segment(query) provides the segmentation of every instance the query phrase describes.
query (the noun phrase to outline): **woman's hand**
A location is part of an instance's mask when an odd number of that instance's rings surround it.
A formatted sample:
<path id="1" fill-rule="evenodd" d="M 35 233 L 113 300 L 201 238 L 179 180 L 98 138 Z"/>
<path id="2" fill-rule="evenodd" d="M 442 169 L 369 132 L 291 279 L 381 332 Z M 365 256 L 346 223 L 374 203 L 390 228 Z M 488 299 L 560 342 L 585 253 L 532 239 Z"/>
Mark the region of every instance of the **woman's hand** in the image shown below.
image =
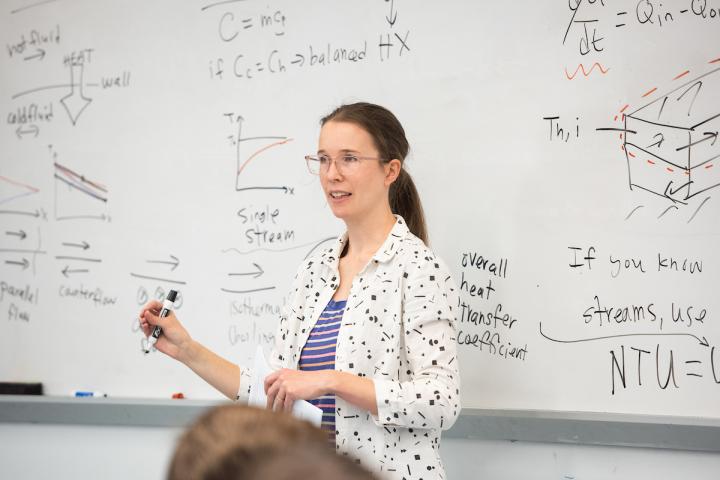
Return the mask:
<path id="1" fill-rule="evenodd" d="M 172 311 L 164 319 L 158 316 L 163 304 L 155 299 L 147 303 L 141 311 L 139 319 L 141 328 L 147 338 L 151 333 L 155 325 L 159 325 L 162 329 L 162 334 L 155 345 L 155 348 L 165 354 L 186 364 L 186 362 L 189 350 L 193 342 L 190 336 Z"/>
<path id="2" fill-rule="evenodd" d="M 267 397 L 267 408 L 278 411 L 283 410 L 291 413 L 295 400 L 311 400 L 332 393 L 332 383 L 337 372 L 333 370 L 315 371 L 303 371 L 287 369 L 282 369 L 272 373 L 265 378 L 264 386 Z"/>

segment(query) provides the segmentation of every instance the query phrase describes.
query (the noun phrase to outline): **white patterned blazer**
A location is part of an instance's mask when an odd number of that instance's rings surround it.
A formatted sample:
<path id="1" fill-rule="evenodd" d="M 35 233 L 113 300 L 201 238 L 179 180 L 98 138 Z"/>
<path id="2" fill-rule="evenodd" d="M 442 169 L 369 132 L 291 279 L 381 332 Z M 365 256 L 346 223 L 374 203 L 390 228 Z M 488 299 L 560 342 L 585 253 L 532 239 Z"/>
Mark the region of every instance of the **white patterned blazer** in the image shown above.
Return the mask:
<path id="1" fill-rule="evenodd" d="M 460 381 L 456 351 L 458 291 L 447 267 L 423 242 L 409 231 L 402 217 L 396 216 L 398 220 L 384 243 L 352 283 L 337 340 L 336 369 L 372 379 L 375 386 L 378 413 L 376 417 L 336 397 L 336 447 L 340 453 L 353 456 L 362 464 L 386 479 L 443 479 L 445 475 L 439 453 L 440 431 L 453 425 L 460 411 Z M 348 237 L 345 233 L 334 246 L 305 261 L 296 274 L 288 303 L 283 312 L 269 361 L 273 369 L 287 368 L 297 369 L 301 351 L 313 326 L 338 287 L 339 281 L 338 261 Z M 238 400 L 247 400 L 252 375 L 250 369 L 242 368 Z"/>

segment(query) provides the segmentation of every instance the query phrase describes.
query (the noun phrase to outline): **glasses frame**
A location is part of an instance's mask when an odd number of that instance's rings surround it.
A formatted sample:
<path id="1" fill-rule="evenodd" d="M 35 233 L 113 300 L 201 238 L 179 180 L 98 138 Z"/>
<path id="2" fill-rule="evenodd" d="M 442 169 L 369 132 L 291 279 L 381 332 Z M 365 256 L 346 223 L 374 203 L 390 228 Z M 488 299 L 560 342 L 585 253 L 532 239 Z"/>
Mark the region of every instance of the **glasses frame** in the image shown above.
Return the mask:
<path id="1" fill-rule="evenodd" d="M 320 175 L 327 172 L 331 165 L 334 161 L 336 169 L 342 174 L 347 173 L 341 165 L 341 164 L 337 162 L 337 158 L 334 158 L 330 155 L 322 154 L 330 159 L 330 161 L 324 169 L 320 162 L 319 155 L 305 155 L 306 164 L 310 173 L 314 175 Z M 384 161 L 384 158 L 375 156 L 365 156 L 348 153 L 344 153 L 336 157 L 345 157 L 350 156 L 355 158 L 358 160 L 373 160 Z M 317 162 L 318 168 L 317 173 L 313 171 L 311 162 Z"/>

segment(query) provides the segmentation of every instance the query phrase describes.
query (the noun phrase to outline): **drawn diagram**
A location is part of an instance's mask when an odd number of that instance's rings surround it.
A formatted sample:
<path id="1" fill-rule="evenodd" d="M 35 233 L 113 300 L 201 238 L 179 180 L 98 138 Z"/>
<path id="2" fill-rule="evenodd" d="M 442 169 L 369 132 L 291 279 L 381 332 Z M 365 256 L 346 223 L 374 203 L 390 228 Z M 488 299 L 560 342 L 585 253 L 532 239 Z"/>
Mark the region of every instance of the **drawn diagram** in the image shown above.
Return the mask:
<path id="1" fill-rule="evenodd" d="M 0 175 L 0 205 L 10 202 L 17 199 L 38 193 L 39 189 L 15 180 Z"/>
<path id="2" fill-rule="evenodd" d="M 31 248 L 26 245 L 30 240 L 25 241 L 29 235 L 23 229 L 13 230 L 9 230 L 4 233 L 9 238 L 14 238 L 18 241 L 12 243 L 13 246 L 0 248 L 0 257 L 2 257 L 5 265 L 10 268 L 25 272 L 29 267 L 32 267 L 31 273 L 35 277 L 36 271 L 37 256 L 47 254 L 46 250 L 42 250 L 42 238 L 40 228 L 37 228 L 34 236 L 37 244 L 36 248 Z"/>
<path id="3" fill-rule="evenodd" d="M 631 190 L 640 190 L 665 199 L 671 203 L 662 212 L 658 218 L 673 210 L 692 205 L 694 209 L 689 223 L 710 198 L 710 191 L 720 186 L 720 167 L 717 163 L 720 156 L 720 144 L 717 140 L 720 129 L 720 105 L 717 100 L 720 90 L 720 66 L 697 76 L 690 76 L 690 70 L 686 70 L 675 77 L 672 81 L 679 83 L 663 93 L 654 87 L 646 91 L 641 98 L 642 103 L 635 108 L 625 104 L 614 118 L 617 126 L 598 130 L 619 132 L 620 148 L 627 164 L 628 183 Z M 643 205 L 639 205 L 630 212 L 628 218 Z M 720 63 L 720 59 L 715 59 L 710 64 Z"/>
<path id="4" fill-rule="evenodd" d="M 98 220 L 104 221 L 109 219 L 106 212 L 108 191 L 107 187 L 76 172 L 67 167 L 55 162 L 54 166 L 55 188 L 55 220 L 83 219 Z"/>
<path id="5" fill-rule="evenodd" d="M 125 88 L 130 86 L 131 72 L 126 70 L 106 76 L 101 76 L 98 82 L 85 82 L 85 68 L 91 62 L 94 49 L 87 48 L 64 55 L 63 64 L 69 71 L 69 83 L 39 86 L 13 94 L 11 98 L 13 100 L 28 96 L 34 96 L 40 92 L 52 90 L 63 90 L 67 91 L 57 99 L 73 125 L 77 125 L 81 116 L 94 99 L 87 95 L 87 88 L 99 88 L 103 90 Z M 37 122 L 49 123 L 54 121 L 53 102 L 40 104 L 34 103 L 18 108 L 9 114 L 10 123 L 19 125 L 16 131 L 18 138 L 22 139 L 32 134 L 33 138 L 38 136 L 39 128 Z M 27 124 L 27 128 L 22 127 Z"/>
<path id="6" fill-rule="evenodd" d="M 259 282 L 261 283 L 266 280 L 260 278 L 263 277 L 265 273 L 264 269 L 257 263 L 253 262 L 251 267 L 246 266 L 241 268 L 237 271 L 230 272 L 226 275 L 235 281 L 233 286 L 222 287 L 221 291 L 231 294 L 248 294 L 266 291 L 274 290 L 277 286 L 265 284 L 259 287 L 252 284 Z M 234 256 L 238 255 L 242 257 L 264 251 L 269 252 L 275 257 L 279 255 L 297 250 L 310 248 L 305 254 L 304 259 L 308 258 L 312 255 L 320 251 L 324 248 L 328 248 L 335 241 L 336 237 L 328 237 L 321 240 L 281 249 L 255 248 L 247 250 L 240 250 L 233 247 L 221 250 L 224 255 L 230 254 Z M 285 264 L 285 262 L 273 262 L 279 264 Z M 246 265 L 244 257 L 242 265 Z"/>
<path id="7" fill-rule="evenodd" d="M 251 164 L 256 164 L 260 158 L 268 159 L 274 150 L 294 140 L 285 136 L 259 136 L 243 137 L 243 124 L 245 119 L 241 116 L 230 113 L 224 115 L 237 125 L 237 134 L 227 136 L 235 148 L 236 163 L 235 180 L 235 190 L 239 192 L 255 190 L 275 191 L 290 195 L 294 194 L 294 188 L 286 185 L 277 185 L 277 169 L 263 169 L 259 171 L 253 170 L 253 181 L 248 180 L 248 171 Z"/>
<path id="8" fill-rule="evenodd" d="M 164 275 L 161 277 L 157 275 L 142 274 L 131 272 L 130 274 L 132 277 L 164 283 L 174 285 L 186 285 L 186 281 L 170 278 Z M 159 265 L 164 265 L 167 267 L 160 267 L 166 272 L 165 268 L 169 269 L 170 272 L 174 272 L 180 264 L 179 258 L 174 255 L 170 254 L 167 259 L 156 259 L 146 260 L 145 263 Z M 143 302 L 147 301 L 147 289 L 144 294 L 138 293 L 138 298 L 146 298 Z M 181 302 L 181 296 L 179 296 L 175 303 Z"/>

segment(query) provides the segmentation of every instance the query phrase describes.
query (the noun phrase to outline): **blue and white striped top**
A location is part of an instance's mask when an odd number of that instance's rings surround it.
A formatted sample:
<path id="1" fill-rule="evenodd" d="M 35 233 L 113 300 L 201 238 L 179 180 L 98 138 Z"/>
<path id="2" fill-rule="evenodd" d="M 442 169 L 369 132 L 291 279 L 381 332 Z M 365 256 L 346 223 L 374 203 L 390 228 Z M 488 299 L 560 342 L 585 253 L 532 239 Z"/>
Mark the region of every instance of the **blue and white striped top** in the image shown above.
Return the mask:
<path id="1" fill-rule="evenodd" d="M 336 301 L 331 299 L 320 316 L 310 333 L 307 341 L 302 350 L 299 365 L 299 370 L 305 371 L 334 370 L 335 365 L 337 338 L 346 304 L 346 300 Z M 335 395 L 326 395 L 308 402 L 322 409 L 323 413 L 321 428 L 327 431 L 330 440 L 334 445 L 336 432 L 335 423 Z"/>

